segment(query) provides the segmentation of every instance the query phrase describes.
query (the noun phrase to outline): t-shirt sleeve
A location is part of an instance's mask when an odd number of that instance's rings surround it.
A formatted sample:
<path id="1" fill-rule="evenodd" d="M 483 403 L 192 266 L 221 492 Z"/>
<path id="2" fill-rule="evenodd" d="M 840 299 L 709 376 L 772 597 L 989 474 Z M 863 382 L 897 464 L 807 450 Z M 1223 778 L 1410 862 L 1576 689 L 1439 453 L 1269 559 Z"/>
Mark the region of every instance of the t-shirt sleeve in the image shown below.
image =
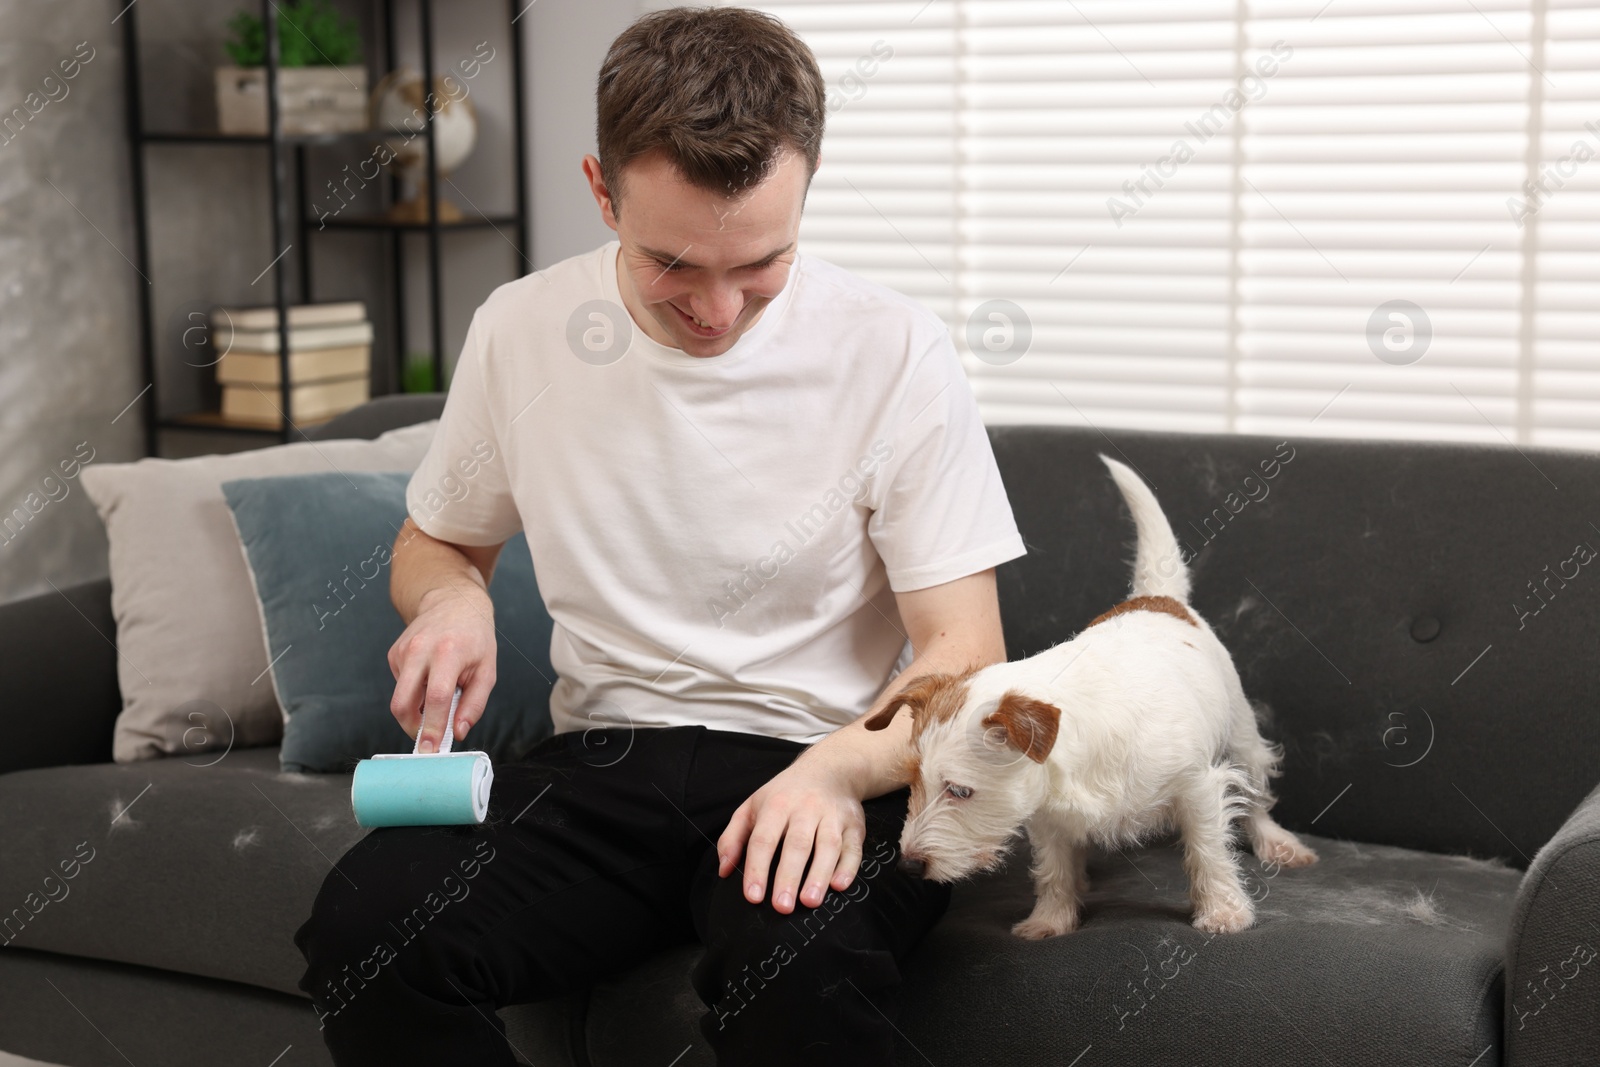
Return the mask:
<path id="1" fill-rule="evenodd" d="M 888 444 L 893 454 L 882 464 L 876 485 L 878 502 L 868 523 L 868 533 L 885 565 L 891 590 L 901 592 L 939 585 L 992 567 L 1026 554 L 972 390 L 947 330 L 942 330 L 913 367 L 897 408 Z"/>
<path id="2" fill-rule="evenodd" d="M 447 398 L 432 443 L 406 486 L 406 505 L 409 516 L 427 535 L 457 544 L 477 546 L 501 544 L 523 527 L 511 490 L 504 443 L 491 416 L 480 315 L 475 313 L 449 386 Z"/>

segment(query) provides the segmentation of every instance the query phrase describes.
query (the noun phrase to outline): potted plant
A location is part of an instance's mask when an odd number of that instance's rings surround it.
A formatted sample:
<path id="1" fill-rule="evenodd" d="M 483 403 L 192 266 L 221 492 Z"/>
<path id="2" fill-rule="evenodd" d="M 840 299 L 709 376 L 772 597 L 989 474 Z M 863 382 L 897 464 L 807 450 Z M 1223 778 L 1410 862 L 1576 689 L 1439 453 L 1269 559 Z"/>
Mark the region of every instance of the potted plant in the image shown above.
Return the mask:
<path id="1" fill-rule="evenodd" d="M 290 135 L 360 131 L 368 128 L 367 76 L 361 55 L 361 40 L 355 24 L 327 7 L 323 0 L 290 0 L 274 5 L 277 11 L 279 48 L 278 92 L 282 131 Z M 264 135 L 269 132 L 265 69 L 266 43 L 264 23 L 259 16 L 241 10 L 228 23 L 232 36 L 223 44 L 235 66 L 217 68 L 216 83 L 219 129 L 226 134 Z"/>
<path id="2" fill-rule="evenodd" d="M 435 381 L 431 355 L 425 352 L 411 352 L 402 369 L 402 393 L 426 393 L 440 391 Z"/>

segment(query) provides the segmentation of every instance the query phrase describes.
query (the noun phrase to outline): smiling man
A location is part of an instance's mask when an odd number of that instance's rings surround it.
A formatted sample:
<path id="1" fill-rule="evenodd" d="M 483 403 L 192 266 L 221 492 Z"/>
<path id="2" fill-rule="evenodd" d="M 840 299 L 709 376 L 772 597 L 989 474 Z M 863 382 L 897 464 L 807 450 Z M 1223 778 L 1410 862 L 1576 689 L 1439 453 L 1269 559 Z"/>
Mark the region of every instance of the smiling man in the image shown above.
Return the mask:
<path id="1" fill-rule="evenodd" d="M 454 736 L 465 738 L 494 687 L 497 648 L 487 584 L 502 543 L 524 530 L 553 629 L 552 738 L 497 771 L 489 820 L 466 830 L 378 829 L 343 857 L 296 937 L 327 1043 L 338 1063 L 514 1063 L 493 1009 L 577 991 L 676 943 L 704 945 L 692 982 L 705 1007 L 700 1028 L 722 1064 L 882 1064 L 892 1061 L 901 962 L 946 908 L 949 889 L 897 869 L 896 845 L 905 816 L 907 716 L 875 734 L 863 722 L 915 676 L 1004 659 L 993 567 L 1024 552 L 962 365 L 943 321 L 911 299 L 801 251 L 798 230 L 823 131 L 825 87 L 810 50 L 776 19 L 740 8 L 674 9 L 644 16 L 612 44 L 598 79 L 598 154 L 582 161 L 589 188 L 615 241 L 498 288 L 474 315 L 432 447 L 410 481 L 409 506 L 486 441 L 496 450 L 464 494 L 438 509 L 414 507 L 395 545 L 390 595 L 408 626 L 390 653 L 395 718 L 431 752 L 455 688 L 463 689 Z M 401 942 L 394 938 L 443 875 L 472 868 L 472 892 Z"/>
<path id="2" fill-rule="evenodd" d="M 617 259 L 617 278 L 630 318 L 642 325 L 650 339 L 701 358 L 725 354 L 784 289 L 796 257 L 798 223 L 810 171 L 808 161 L 785 146 L 767 169 L 769 176 L 757 189 L 735 193 L 734 206 L 688 181 L 666 155 L 654 152 L 629 166 L 630 181 L 655 193 L 633 201 L 625 229 L 615 213 L 621 197 L 611 195 L 602 165 L 594 156 L 585 157 L 584 170 L 608 224 L 618 231 L 622 247 Z"/>

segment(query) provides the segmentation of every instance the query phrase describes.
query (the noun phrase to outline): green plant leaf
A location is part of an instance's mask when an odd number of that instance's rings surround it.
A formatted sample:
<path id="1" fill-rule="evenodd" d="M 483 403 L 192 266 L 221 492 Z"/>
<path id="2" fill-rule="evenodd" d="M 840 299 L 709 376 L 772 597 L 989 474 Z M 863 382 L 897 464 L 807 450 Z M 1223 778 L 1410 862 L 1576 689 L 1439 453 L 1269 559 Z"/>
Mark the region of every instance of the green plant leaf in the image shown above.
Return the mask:
<path id="1" fill-rule="evenodd" d="M 223 44 L 234 64 L 241 67 L 262 66 L 265 61 L 265 45 L 263 24 L 261 19 L 241 10 L 227 22 L 233 37 Z"/>
<path id="2" fill-rule="evenodd" d="M 428 393 L 438 391 L 434 376 L 431 357 L 424 353 L 413 353 L 411 358 L 407 360 L 402 370 L 402 391 L 408 393 Z"/>
<path id="3" fill-rule="evenodd" d="M 362 42 L 357 24 L 328 7 L 325 0 L 291 0 L 278 6 L 279 66 L 283 68 L 356 64 L 362 61 Z M 223 47 L 235 64 L 242 67 L 258 67 L 265 64 L 266 43 L 264 25 L 259 16 L 241 10 L 227 24 L 232 36 Z"/>

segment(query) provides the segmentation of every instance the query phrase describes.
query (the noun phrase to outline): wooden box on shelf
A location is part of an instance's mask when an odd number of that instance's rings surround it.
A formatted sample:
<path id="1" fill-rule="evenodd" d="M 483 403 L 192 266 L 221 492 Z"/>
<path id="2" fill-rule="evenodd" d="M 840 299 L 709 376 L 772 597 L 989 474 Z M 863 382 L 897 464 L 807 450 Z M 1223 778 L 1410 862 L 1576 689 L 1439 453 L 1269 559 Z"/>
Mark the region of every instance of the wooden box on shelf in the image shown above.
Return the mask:
<path id="1" fill-rule="evenodd" d="M 277 75 L 282 130 L 286 134 L 317 134 L 361 131 L 369 128 L 366 69 L 362 66 L 280 68 Z M 215 70 L 217 107 L 220 132 L 232 135 L 264 135 L 269 133 L 265 67 L 220 67 Z"/>

